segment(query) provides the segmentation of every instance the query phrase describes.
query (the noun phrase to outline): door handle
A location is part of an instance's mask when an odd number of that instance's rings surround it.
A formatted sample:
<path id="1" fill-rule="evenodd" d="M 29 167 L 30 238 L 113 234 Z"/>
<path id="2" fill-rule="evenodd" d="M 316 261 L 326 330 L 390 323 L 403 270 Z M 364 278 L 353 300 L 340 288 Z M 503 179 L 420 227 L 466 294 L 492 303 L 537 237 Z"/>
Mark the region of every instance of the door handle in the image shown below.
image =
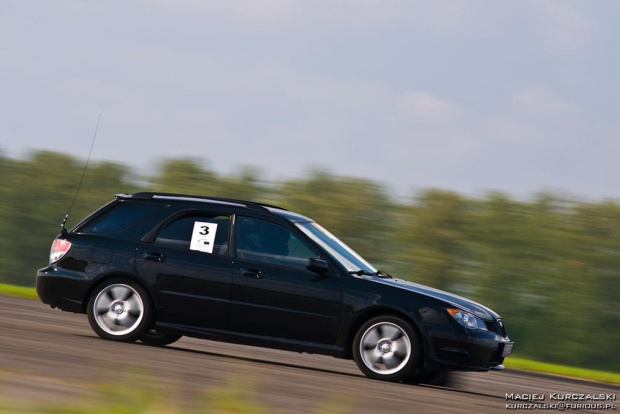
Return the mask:
<path id="1" fill-rule="evenodd" d="M 255 269 L 251 269 L 243 270 L 242 268 L 242 276 L 245 277 L 255 279 L 259 279 L 263 278 L 263 274 L 261 270 Z"/>
<path id="2" fill-rule="evenodd" d="M 147 260 L 157 262 L 163 262 L 165 261 L 165 257 L 163 254 L 155 252 L 145 252 L 143 256 L 144 259 Z"/>

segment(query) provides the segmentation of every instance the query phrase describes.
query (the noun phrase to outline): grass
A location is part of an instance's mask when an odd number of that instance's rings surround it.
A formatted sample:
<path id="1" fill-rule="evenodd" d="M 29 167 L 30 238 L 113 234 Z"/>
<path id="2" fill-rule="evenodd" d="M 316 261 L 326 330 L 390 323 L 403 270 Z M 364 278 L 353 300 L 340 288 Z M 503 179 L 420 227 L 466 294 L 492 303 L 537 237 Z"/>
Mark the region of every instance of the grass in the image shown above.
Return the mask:
<path id="1" fill-rule="evenodd" d="M 542 362 L 515 357 L 509 357 L 503 362 L 507 368 L 533 372 L 537 372 L 573 378 L 620 385 L 620 374 L 609 372 L 568 366 Z"/>
<path id="2" fill-rule="evenodd" d="M 547 363 L 516 357 L 510 357 L 505 360 L 505 364 L 508 368 L 526 371 L 537 372 L 575 378 L 620 385 L 620 374 L 610 372 L 580 368 L 556 364 Z M 4 295 L 32 299 L 38 299 L 35 289 L 30 287 L 17 286 L 6 284 L 0 284 L 0 295 Z"/>
<path id="3" fill-rule="evenodd" d="M 105 382 L 85 384 L 83 396 L 68 400 L 62 400 L 34 403 L 0 393 L 0 414 L 14 414 L 35 412 L 45 414 L 89 414 L 93 412 L 105 414 L 191 414 L 197 413 L 238 414 L 286 413 L 259 400 L 262 393 L 258 386 L 258 378 L 236 377 L 229 378 L 218 385 L 188 392 L 166 382 L 141 369 L 129 369 L 129 371 L 117 373 L 118 377 L 112 382 Z M 328 392 L 325 399 L 317 401 L 315 407 L 304 407 L 314 414 L 343 414 L 353 412 L 350 402 L 333 392 L 333 399 Z"/>
<path id="4" fill-rule="evenodd" d="M 32 299 L 39 299 L 34 288 L 30 287 L 17 286 L 8 284 L 0 284 L 0 295 L 2 295 Z"/>

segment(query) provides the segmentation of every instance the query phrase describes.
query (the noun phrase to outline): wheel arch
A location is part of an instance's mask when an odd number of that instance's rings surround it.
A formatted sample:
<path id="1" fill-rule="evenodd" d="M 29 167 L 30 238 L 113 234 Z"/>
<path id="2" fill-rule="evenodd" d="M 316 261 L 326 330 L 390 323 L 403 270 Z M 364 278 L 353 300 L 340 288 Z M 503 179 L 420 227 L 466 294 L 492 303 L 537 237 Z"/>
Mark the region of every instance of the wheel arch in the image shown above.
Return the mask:
<path id="1" fill-rule="evenodd" d="M 91 297 L 99 286 L 111 279 L 126 279 L 139 285 L 147 292 L 152 306 L 152 310 L 156 320 L 157 314 L 157 308 L 153 293 L 148 285 L 146 283 L 134 274 L 122 272 L 112 272 L 107 274 L 101 275 L 95 279 L 85 294 L 82 303 L 82 313 L 86 313 L 89 301 Z"/>
<path id="2" fill-rule="evenodd" d="M 417 321 L 413 318 L 400 310 L 388 307 L 378 306 L 367 310 L 355 318 L 349 328 L 346 338 L 344 348 L 344 358 L 349 359 L 353 359 L 352 349 L 355 336 L 362 325 L 371 319 L 380 316 L 395 316 L 401 318 L 410 323 L 413 328 L 419 336 L 422 347 L 422 360 L 424 365 L 426 365 L 426 350 L 427 346 L 426 341 L 419 326 Z"/>

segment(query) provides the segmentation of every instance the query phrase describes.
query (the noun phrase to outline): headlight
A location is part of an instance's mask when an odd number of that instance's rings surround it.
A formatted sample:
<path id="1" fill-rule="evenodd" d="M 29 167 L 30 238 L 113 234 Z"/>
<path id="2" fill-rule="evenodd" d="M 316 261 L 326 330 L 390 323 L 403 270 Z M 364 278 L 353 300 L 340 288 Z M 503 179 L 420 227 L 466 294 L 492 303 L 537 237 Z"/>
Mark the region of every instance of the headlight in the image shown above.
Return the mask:
<path id="1" fill-rule="evenodd" d="M 448 313 L 460 324 L 468 329 L 484 330 L 485 332 L 487 329 L 483 321 L 471 313 L 464 311 L 460 309 L 452 308 L 447 308 Z"/>

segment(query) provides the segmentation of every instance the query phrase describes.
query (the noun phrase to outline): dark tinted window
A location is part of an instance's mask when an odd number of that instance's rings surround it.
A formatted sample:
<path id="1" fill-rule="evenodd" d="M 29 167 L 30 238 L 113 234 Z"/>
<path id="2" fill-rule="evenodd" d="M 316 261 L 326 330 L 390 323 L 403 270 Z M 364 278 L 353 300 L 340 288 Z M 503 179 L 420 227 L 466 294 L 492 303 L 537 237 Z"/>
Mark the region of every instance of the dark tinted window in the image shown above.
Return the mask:
<path id="1" fill-rule="evenodd" d="M 92 234 L 110 234 L 118 232 L 127 228 L 141 221 L 162 207 L 163 205 L 132 202 L 119 202 L 77 230 L 81 233 Z"/>
<path id="2" fill-rule="evenodd" d="M 166 226 L 160 233 L 155 241 L 158 243 L 164 243 L 168 246 L 183 249 L 190 249 L 193 235 L 196 236 L 195 231 L 196 223 L 204 223 L 210 227 L 210 233 L 207 235 L 204 229 L 199 232 L 205 233 L 205 236 L 214 235 L 213 241 L 214 245 L 213 249 L 201 250 L 207 253 L 226 255 L 228 254 L 228 243 L 230 220 L 229 216 L 217 215 L 207 215 L 201 214 L 199 215 L 191 215 L 182 217 Z M 209 224 L 215 224 L 218 226 L 209 226 Z"/>
<path id="3" fill-rule="evenodd" d="M 237 231 L 237 255 L 239 258 L 256 261 L 300 268 L 305 268 L 307 262 L 310 257 L 318 256 L 291 232 L 285 228 L 277 224 L 262 220 L 242 217 L 238 222 Z"/>

